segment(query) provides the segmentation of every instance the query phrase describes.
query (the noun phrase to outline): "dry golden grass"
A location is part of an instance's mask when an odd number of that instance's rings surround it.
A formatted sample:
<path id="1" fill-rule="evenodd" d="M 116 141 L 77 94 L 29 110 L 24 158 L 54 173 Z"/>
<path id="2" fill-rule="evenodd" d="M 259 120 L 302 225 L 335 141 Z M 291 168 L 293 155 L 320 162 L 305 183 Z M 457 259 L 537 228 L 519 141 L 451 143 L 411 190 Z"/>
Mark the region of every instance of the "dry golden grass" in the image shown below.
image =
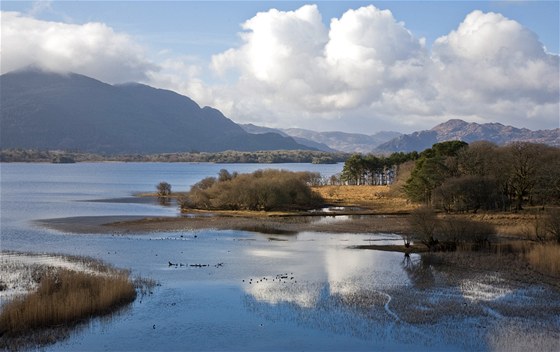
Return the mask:
<path id="1" fill-rule="evenodd" d="M 320 194 L 325 201 L 330 204 L 344 206 L 356 206 L 368 208 L 378 213 L 406 213 L 411 211 L 418 206 L 410 202 L 389 186 L 374 186 L 362 185 L 358 186 L 344 185 L 340 186 L 323 186 L 313 187 L 313 190 Z"/>
<path id="2" fill-rule="evenodd" d="M 535 231 L 535 225 L 537 220 L 532 212 L 527 211 L 525 212 L 512 213 L 506 212 L 480 212 L 475 214 L 469 213 L 453 214 L 451 215 L 447 214 L 440 216 L 443 218 L 451 218 L 455 217 L 462 218 L 467 218 L 471 220 L 486 223 L 493 225 L 498 235 L 503 238 L 512 238 L 522 240 L 536 240 Z"/>
<path id="3" fill-rule="evenodd" d="M 560 277 L 560 245 L 554 244 L 549 244 L 547 245 L 541 245 L 535 246 L 530 252 L 525 255 L 525 257 L 531 266 L 536 270 L 542 273 L 556 277 Z"/>
<path id="4" fill-rule="evenodd" d="M 36 329 L 47 329 L 59 326 L 70 327 L 83 320 L 93 316 L 106 314 L 134 300 L 136 296 L 136 290 L 125 271 L 115 271 L 103 274 L 97 274 L 73 271 L 65 269 L 57 269 L 50 271 L 46 271 L 41 279 L 37 290 L 22 297 L 19 297 L 4 305 L 0 317 L 0 347 L 5 348 L 14 346 L 6 345 L 2 346 L 2 341 L 9 343 L 9 338 L 36 334 Z"/>

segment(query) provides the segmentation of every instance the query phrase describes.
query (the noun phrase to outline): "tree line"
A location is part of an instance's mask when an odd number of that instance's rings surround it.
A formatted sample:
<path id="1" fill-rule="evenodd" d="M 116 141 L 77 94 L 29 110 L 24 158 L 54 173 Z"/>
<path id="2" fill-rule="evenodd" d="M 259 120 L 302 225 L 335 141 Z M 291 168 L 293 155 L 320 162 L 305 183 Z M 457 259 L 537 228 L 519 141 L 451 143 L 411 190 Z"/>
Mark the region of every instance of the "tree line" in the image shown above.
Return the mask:
<path id="1" fill-rule="evenodd" d="M 273 151 L 264 151 L 246 152 L 242 151 L 204 152 L 166 153 L 145 155 L 141 154 L 115 154 L 111 155 L 88 153 L 84 153 L 77 151 L 45 151 L 33 149 L 2 149 L 0 152 L 0 162 L 57 162 L 62 158 L 69 158 L 76 162 L 122 161 L 123 162 L 201 162 L 224 163 L 309 163 L 322 164 L 344 162 L 351 154 L 341 152 L 335 153 L 316 151 L 281 150 Z"/>
<path id="2" fill-rule="evenodd" d="M 549 205 L 558 205 L 560 201 L 560 148 L 534 143 L 518 142 L 500 146 L 487 142 L 476 142 L 469 145 L 463 142 L 454 141 L 435 144 L 432 148 L 425 150 L 416 161 L 415 166 L 404 188 L 406 194 L 412 200 L 450 212 L 455 211 L 500 210 L 521 210 L 527 204 L 544 206 Z"/>
<path id="3" fill-rule="evenodd" d="M 521 210 L 527 204 L 544 206 L 549 205 L 560 205 L 560 148 L 540 144 L 524 142 L 516 142 L 503 146 L 484 141 L 468 144 L 462 141 L 449 141 L 435 144 L 422 152 L 394 153 L 388 156 L 380 156 L 355 154 L 346 160 L 340 179 L 343 183 L 354 185 L 386 185 L 394 182 L 403 163 L 414 162 L 411 174 L 402 189 L 409 200 L 449 212 L 457 211 L 500 210 Z"/>
<path id="4" fill-rule="evenodd" d="M 371 154 L 365 155 L 359 154 L 355 154 L 348 158 L 345 163 L 342 172 L 339 179 L 349 185 L 385 185 L 392 184 L 398 175 L 400 165 L 408 161 L 419 159 L 419 154 L 416 152 L 405 153 L 401 152 L 397 152 L 387 156 L 378 156 Z"/>

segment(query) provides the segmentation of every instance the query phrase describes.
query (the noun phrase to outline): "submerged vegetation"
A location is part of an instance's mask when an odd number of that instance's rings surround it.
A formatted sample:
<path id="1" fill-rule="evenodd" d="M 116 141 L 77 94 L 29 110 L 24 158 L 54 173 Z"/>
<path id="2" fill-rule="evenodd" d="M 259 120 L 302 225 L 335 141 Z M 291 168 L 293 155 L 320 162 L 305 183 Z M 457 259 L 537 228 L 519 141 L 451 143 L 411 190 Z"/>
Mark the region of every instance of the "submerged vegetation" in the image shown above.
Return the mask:
<path id="1" fill-rule="evenodd" d="M 521 223 L 525 225 L 516 232 L 500 234 L 498 227 L 493 224 L 490 219 L 486 220 L 469 218 L 463 214 L 449 215 L 437 214 L 433 209 L 426 207 L 420 207 L 412 212 L 409 217 L 410 233 L 404 236 L 405 244 L 421 243 L 428 252 L 457 252 L 458 255 L 475 252 L 497 259 L 507 257 L 520 268 L 528 264 L 534 271 L 553 277 L 560 278 L 560 244 L 553 235 L 554 228 L 547 224 L 557 222 L 558 209 L 540 214 L 536 219 L 530 215 L 523 215 L 518 220 L 510 219 L 511 223 L 508 227 L 515 230 L 515 223 Z M 535 236 L 535 231 L 540 231 L 540 237 Z"/>
<path id="2" fill-rule="evenodd" d="M 453 251 L 460 247 L 464 249 L 480 249 L 489 244 L 491 237 L 496 234 L 496 230 L 492 224 L 473 220 L 466 218 L 460 218 L 450 217 L 443 219 L 438 218 L 433 210 L 426 207 L 420 207 L 412 212 L 409 218 L 410 225 L 414 240 L 423 244 L 431 251 Z"/>

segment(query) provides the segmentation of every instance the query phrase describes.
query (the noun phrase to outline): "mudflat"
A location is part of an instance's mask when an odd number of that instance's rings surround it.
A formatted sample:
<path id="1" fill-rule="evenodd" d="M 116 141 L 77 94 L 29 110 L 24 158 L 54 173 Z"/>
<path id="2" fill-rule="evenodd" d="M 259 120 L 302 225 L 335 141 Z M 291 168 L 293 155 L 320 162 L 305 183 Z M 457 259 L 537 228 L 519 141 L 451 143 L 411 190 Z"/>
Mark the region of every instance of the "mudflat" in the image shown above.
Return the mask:
<path id="1" fill-rule="evenodd" d="M 76 217 L 41 220 L 36 222 L 45 227 L 68 233 L 109 233 L 118 234 L 198 230 L 202 229 L 235 230 L 251 231 L 265 233 L 295 233 L 305 231 L 339 233 L 392 233 L 401 234 L 409 231 L 409 226 L 406 214 L 387 214 L 383 215 L 375 214 L 345 215 L 281 215 L 273 216 L 256 213 L 251 215 L 244 215 L 216 213 L 199 213 L 187 216 L 171 217 L 114 216 Z"/>

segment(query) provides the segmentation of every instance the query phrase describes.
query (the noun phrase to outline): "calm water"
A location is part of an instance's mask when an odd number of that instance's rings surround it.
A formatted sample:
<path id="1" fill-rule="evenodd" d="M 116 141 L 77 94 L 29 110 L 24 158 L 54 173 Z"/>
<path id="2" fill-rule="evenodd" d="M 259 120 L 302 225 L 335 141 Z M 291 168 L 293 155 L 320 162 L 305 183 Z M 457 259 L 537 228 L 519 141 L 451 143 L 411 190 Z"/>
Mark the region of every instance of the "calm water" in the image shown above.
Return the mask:
<path id="1" fill-rule="evenodd" d="M 404 322 L 393 307 L 399 292 L 414 290 L 414 276 L 408 271 L 402 253 L 352 250 L 349 246 L 373 240 L 400 241 L 400 237 L 389 234 L 333 234 L 303 233 L 293 236 L 264 235 L 239 231 L 205 231 L 140 234 L 117 236 L 96 234 L 74 235 L 44 229 L 34 224 L 32 220 L 78 216 L 123 215 L 175 215 L 178 209 L 149 204 L 96 202 L 90 200 L 128 197 L 135 193 L 153 191 L 160 181 L 168 181 L 176 191 L 185 190 L 204 177 L 215 176 L 222 167 L 231 171 L 248 172 L 263 168 L 317 171 L 326 177 L 341 171 L 342 165 L 280 164 L 268 165 L 238 165 L 141 163 L 61 164 L 1 164 L 1 249 L 8 250 L 84 255 L 96 257 L 122 268 L 130 268 L 133 274 L 153 278 L 161 284 L 152 294 L 135 301 L 130 308 L 110 319 L 95 320 L 75 333 L 67 340 L 51 346 L 46 350 L 403 350 L 435 350 L 492 349 L 492 344 L 480 337 L 501 326 L 499 319 L 486 316 L 457 323 L 457 318 L 415 327 Z M 453 305 L 472 301 L 459 287 L 429 298 L 437 300 L 452 298 Z M 522 291 L 523 297 L 539 294 Z M 192 264 L 209 265 L 198 268 Z M 168 262 L 180 264 L 171 267 Z"/>

